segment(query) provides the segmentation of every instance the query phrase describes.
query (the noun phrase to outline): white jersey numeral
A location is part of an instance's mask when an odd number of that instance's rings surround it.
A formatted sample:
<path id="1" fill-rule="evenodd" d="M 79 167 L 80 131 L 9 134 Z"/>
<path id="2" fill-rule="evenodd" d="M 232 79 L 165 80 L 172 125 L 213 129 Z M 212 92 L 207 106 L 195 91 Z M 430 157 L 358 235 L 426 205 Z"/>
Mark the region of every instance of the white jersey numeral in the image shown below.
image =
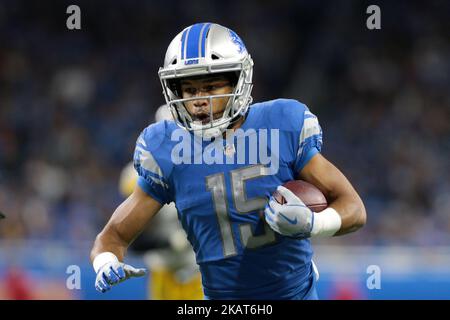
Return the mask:
<path id="1" fill-rule="evenodd" d="M 218 220 L 223 246 L 223 251 L 224 257 L 232 256 L 237 254 L 236 244 L 233 236 L 227 199 L 225 177 L 223 173 L 206 176 L 206 185 L 209 191 L 211 191 L 215 210 Z M 245 182 L 250 179 L 254 179 L 268 174 L 269 169 L 260 164 L 247 167 L 231 171 L 231 184 L 234 206 L 239 214 L 247 214 L 254 211 L 263 210 L 267 200 L 263 197 L 255 197 L 248 200 L 246 192 Z M 239 226 L 241 244 L 246 248 L 257 248 L 276 241 L 275 235 L 272 229 L 264 222 L 265 233 L 258 236 L 254 236 L 250 223 L 241 223 Z"/>

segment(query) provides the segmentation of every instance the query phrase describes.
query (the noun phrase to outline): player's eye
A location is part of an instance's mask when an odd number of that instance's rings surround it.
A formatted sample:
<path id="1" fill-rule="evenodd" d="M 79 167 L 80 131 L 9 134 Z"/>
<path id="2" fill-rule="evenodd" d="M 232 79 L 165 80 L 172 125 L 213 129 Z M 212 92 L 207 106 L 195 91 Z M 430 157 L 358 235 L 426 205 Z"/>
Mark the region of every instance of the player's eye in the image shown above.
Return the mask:
<path id="1" fill-rule="evenodd" d="M 196 88 L 192 87 L 187 87 L 183 89 L 184 92 L 188 94 L 192 95 L 196 94 L 197 90 Z"/>
<path id="2" fill-rule="evenodd" d="M 203 88 L 203 89 L 205 92 L 209 92 L 214 90 L 217 89 L 217 86 L 213 85 L 208 85 L 204 87 Z"/>
<path id="3" fill-rule="evenodd" d="M 228 85 L 228 82 L 217 82 L 208 85 L 204 87 L 204 90 L 208 92 L 211 91 L 217 90 L 222 88 Z"/>

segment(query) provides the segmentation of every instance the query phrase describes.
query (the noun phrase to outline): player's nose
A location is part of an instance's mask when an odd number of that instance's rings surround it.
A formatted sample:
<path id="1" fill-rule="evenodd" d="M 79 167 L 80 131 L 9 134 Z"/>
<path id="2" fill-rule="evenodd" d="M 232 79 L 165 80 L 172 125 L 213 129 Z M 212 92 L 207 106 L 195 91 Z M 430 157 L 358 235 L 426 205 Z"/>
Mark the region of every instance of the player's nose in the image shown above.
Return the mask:
<path id="1" fill-rule="evenodd" d="M 209 102 L 208 99 L 204 98 L 202 98 L 202 93 L 198 94 L 198 99 L 195 100 L 194 99 L 193 104 L 196 109 L 199 108 L 203 109 L 203 108 L 208 106 Z"/>

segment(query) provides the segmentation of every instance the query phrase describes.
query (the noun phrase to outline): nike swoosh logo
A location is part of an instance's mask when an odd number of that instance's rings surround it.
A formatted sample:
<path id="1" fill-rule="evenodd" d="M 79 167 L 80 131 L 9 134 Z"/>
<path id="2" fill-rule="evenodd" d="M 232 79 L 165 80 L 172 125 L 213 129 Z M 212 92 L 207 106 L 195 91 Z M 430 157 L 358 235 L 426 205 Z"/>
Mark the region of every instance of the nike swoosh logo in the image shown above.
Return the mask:
<path id="1" fill-rule="evenodd" d="M 297 224 L 297 218 L 296 216 L 294 220 L 290 219 L 281 213 L 278 213 L 291 224 L 293 225 Z"/>

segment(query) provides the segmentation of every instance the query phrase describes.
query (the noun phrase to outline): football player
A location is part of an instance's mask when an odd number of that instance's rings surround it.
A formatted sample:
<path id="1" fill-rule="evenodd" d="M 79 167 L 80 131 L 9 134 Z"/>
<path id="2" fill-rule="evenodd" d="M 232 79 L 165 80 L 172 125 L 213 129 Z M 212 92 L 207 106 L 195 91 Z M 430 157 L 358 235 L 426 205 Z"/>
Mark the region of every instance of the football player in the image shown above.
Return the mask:
<path id="1" fill-rule="evenodd" d="M 201 273 L 205 299 L 317 299 L 315 284 L 317 278 L 312 261 L 311 237 L 331 237 L 355 231 L 365 224 L 366 214 L 362 200 L 345 176 L 320 153 L 322 145 L 322 131 L 317 118 L 305 105 L 295 100 L 280 99 L 252 104 L 251 97 L 253 62 L 243 42 L 237 34 L 228 28 L 212 23 L 199 23 L 183 29 L 170 43 L 159 76 L 167 104 L 170 108 L 175 120 L 159 122 L 146 127 L 137 140 L 134 158 L 134 166 L 139 176 L 137 186 L 131 195 L 118 207 L 105 227 L 96 238 L 91 256 L 96 274 L 96 288 L 104 293 L 114 285 L 129 278 L 143 275 L 143 270 L 134 268 L 124 262 L 127 247 L 164 204 L 175 202 L 181 223 L 194 250 Z M 328 199 L 329 207 L 315 214 L 296 195 L 280 185 L 295 179 L 302 179 L 316 185 Z M 276 189 L 287 201 L 283 204 L 276 202 L 271 196 Z M 270 153 L 270 163 L 264 158 Z"/>

